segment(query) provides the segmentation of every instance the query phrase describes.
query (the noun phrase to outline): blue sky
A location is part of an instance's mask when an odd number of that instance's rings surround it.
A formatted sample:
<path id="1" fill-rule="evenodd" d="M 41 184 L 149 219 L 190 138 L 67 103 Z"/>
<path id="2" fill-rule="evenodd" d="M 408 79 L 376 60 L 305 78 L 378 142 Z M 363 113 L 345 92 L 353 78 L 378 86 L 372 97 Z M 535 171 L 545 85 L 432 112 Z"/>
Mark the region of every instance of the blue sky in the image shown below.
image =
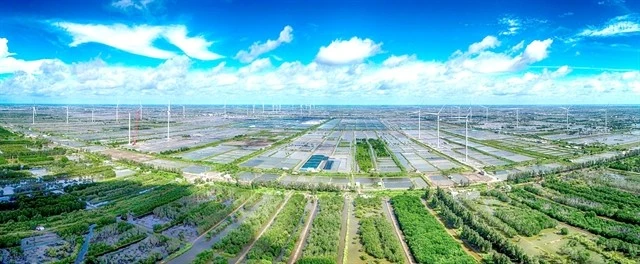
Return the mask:
<path id="1" fill-rule="evenodd" d="M 16 1 L 6 0 L 0 10 L 0 102 L 77 103 L 162 103 L 170 100 L 177 103 L 216 104 L 220 103 L 347 104 L 591 104 L 640 103 L 640 1 L 609 0 L 517 1 L 333 1 L 241 1 L 113 0 Z"/>

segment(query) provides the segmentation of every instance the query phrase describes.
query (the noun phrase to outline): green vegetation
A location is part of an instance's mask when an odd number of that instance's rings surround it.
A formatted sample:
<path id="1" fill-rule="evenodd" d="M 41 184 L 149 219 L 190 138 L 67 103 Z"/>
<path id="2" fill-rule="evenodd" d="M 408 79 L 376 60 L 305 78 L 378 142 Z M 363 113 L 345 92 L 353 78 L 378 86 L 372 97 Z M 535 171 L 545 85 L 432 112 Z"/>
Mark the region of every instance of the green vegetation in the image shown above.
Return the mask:
<path id="1" fill-rule="evenodd" d="M 499 231 L 507 237 L 511 238 L 517 235 L 517 231 L 510 226 L 500 220 L 493 215 L 485 211 L 481 210 L 475 210 L 474 206 L 471 200 L 462 199 L 461 202 L 464 206 L 475 214 L 480 217 L 481 220 L 485 222 L 490 226 L 495 229 Z"/>
<path id="2" fill-rule="evenodd" d="M 599 185 L 584 185 L 577 181 L 567 182 L 556 179 L 549 179 L 543 183 L 543 187 L 552 189 L 560 193 L 551 197 L 554 201 L 586 211 L 592 211 L 598 215 L 605 216 L 618 221 L 633 224 L 640 224 L 640 214 L 638 214 L 638 208 L 640 208 L 640 197 L 633 194 L 615 189 L 611 187 Z M 526 190 L 542 196 L 542 193 L 537 193 L 529 188 Z"/>
<path id="3" fill-rule="evenodd" d="M 597 217 L 595 213 L 591 212 L 584 212 L 575 208 L 562 205 L 540 198 L 535 195 L 520 188 L 516 188 L 509 194 L 512 198 L 516 199 L 530 207 L 548 215 L 560 221 L 565 222 L 571 225 L 582 228 L 596 234 L 611 238 L 617 238 L 630 243 L 640 244 L 640 227 L 634 225 L 622 223 L 602 218 Z"/>
<path id="4" fill-rule="evenodd" d="M 341 215 L 344 205 L 343 197 L 339 195 L 320 195 L 318 203 L 319 210 L 315 218 L 312 223 L 312 227 L 307 239 L 307 244 L 303 250 L 301 259 L 296 263 L 336 263 L 337 261 L 341 222 Z"/>
<path id="5" fill-rule="evenodd" d="M 298 230 L 304 213 L 304 208 L 306 203 L 306 199 L 303 194 L 294 194 L 283 208 L 267 231 L 259 238 L 249 252 L 247 256 L 248 263 L 255 263 L 274 262 L 279 256 L 283 256 L 282 262 L 286 262 L 291 254 L 295 245 L 296 239 L 298 238 L 296 230 Z"/>
<path id="6" fill-rule="evenodd" d="M 100 230 L 95 231 L 95 235 L 92 239 L 87 255 L 90 257 L 96 257 L 125 247 L 141 240 L 147 237 L 146 233 L 133 225 L 125 222 L 119 222 L 102 227 Z M 115 236 L 115 241 L 108 243 L 103 241 L 114 240 Z"/>
<path id="7" fill-rule="evenodd" d="M 222 239 L 220 241 L 213 245 L 213 248 L 230 255 L 235 255 L 239 253 L 245 245 L 255 238 L 261 228 L 275 212 L 280 204 L 283 200 L 283 196 L 275 196 L 270 200 L 265 202 L 255 211 L 253 215 L 247 218 L 240 226 L 229 233 Z"/>
<path id="8" fill-rule="evenodd" d="M 78 197 L 67 194 L 54 194 L 43 192 L 40 192 L 27 195 L 19 195 L 14 203 L 0 203 L 0 223 L 5 223 L 9 221 L 18 221 L 20 222 L 35 219 L 41 219 L 44 217 L 52 216 L 70 212 L 77 210 L 84 209 L 86 203 L 79 201 Z"/>
<path id="9" fill-rule="evenodd" d="M 464 207 L 449 194 L 442 189 L 438 188 L 435 195 L 430 204 L 438 204 L 438 202 L 433 200 L 440 200 L 444 206 L 448 207 L 452 212 L 463 220 L 464 224 L 479 234 L 483 238 L 491 243 L 493 249 L 507 256 L 516 262 L 527 263 L 533 263 L 531 258 L 524 253 L 522 249 L 515 244 L 501 233 L 495 230 L 491 227 L 486 222 Z"/>
<path id="10" fill-rule="evenodd" d="M 468 226 L 464 225 L 466 226 L 463 226 L 462 231 L 459 237 L 471 245 L 476 249 L 481 252 L 485 253 L 490 251 L 491 249 L 491 242 L 488 241 L 483 238 L 475 231 Z"/>
<path id="11" fill-rule="evenodd" d="M 368 198 L 358 197 L 355 199 L 356 217 L 360 218 L 360 223 L 359 234 L 361 242 L 366 253 L 378 259 L 385 259 L 393 263 L 403 263 L 403 252 L 399 241 L 395 235 L 392 225 L 381 214 L 381 201 L 378 197 Z"/>
<path id="12" fill-rule="evenodd" d="M 555 227 L 557 223 L 552 219 L 545 215 L 527 208 L 509 207 L 511 208 L 497 208 L 494 215 L 515 229 L 520 234 L 526 236 L 531 236 L 539 234 L 543 229 Z"/>
<path id="13" fill-rule="evenodd" d="M 361 172 L 368 172 L 372 170 L 373 166 L 371 154 L 370 150 L 369 145 L 365 140 L 357 140 L 356 143 L 356 151 L 355 158 L 359 168 Z"/>
<path id="14" fill-rule="evenodd" d="M 171 221 L 163 225 L 158 225 L 154 226 L 154 232 L 160 232 L 177 224 L 183 224 L 195 226 L 199 234 L 201 234 L 212 226 L 221 221 L 238 205 L 248 198 L 249 193 L 220 187 L 214 187 L 213 189 L 209 188 L 202 188 L 194 194 L 156 208 L 153 210 L 153 214 L 161 218 L 170 219 Z M 233 201 L 228 207 L 225 202 Z"/>
<path id="15" fill-rule="evenodd" d="M 407 195 L 395 196 L 392 200 L 394 210 L 411 251 L 417 262 L 422 263 L 475 263 L 474 259 L 463 251 L 460 245 L 447 233 L 434 216 L 430 214 L 421 202 L 419 197 Z"/>
<path id="16" fill-rule="evenodd" d="M 586 250 L 578 247 L 577 248 L 578 242 L 574 241 L 575 240 L 570 240 L 567 244 L 562 246 L 559 251 L 560 254 L 563 255 L 567 256 L 571 263 L 576 263 L 581 264 L 588 263 L 590 257 L 590 253 Z"/>
<path id="17" fill-rule="evenodd" d="M 217 255 L 215 255 L 214 251 L 210 249 L 208 249 L 199 253 L 196 257 L 192 263 L 193 264 L 228 264 L 228 260 L 225 258 L 221 256 Z"/>
<path id="18" fill-rule="evenodd" d="M 370 138 L 366 140 L 371 146 L 374 151 L 376 157 L 389 157 L 390 155 L 388 151 L 387 150 L 385 142 L 381 139 L 374 139 Z"/>
<path id="19" fill-rule="evenodd" d="M 637 172 L 640 172 L 640 156 L 635 156 L 627 158 L 612 162 L 609 165 L 610 168 L 621 170 Z"/>

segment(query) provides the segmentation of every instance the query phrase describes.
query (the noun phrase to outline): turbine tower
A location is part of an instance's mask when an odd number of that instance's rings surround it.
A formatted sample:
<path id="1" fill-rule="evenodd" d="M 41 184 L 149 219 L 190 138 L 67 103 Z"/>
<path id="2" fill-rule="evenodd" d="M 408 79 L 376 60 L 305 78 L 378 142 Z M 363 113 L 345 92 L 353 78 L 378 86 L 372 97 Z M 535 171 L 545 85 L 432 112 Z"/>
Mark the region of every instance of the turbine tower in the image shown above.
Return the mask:
<path id="1" fill-rule="evenodd" d="M 471 108 L 469 108 L 469 112 L 465 118 L 465 163 L 468 162 L 468 126 L 469 118 L 472 114 L 472 112 Z"/>
<path id="2" fill-rule="evenodd" d="M 437 148 L 440 148 L 440 113 L 444 108 L 443 106 L 437 114 Z"/>
<path id="3" fill-rule="evenodd" d="M 484 106 L 480 106 L 483 107 L 485 110 L 485 124 L 488 123 L 488 111 L 489 107 Z"/>
<path id="4" fill-rule="evenodd" d="M 560 107 L 560 108 L 565 110 L 566 112 L 566 129 L 568 135 L 569 133 L 569 111 L 570 107 Z"/>
<path id="5" fill-rule="evenodd" d="M 419 108 L 418 115 L 418 139 L 421 139 L 421 111 Z"/>
<path id="6" fill-rule="evenodd" d="M 91 123 L 94 123 L 94 108 L 92 108 L 91 111 Z"/>
<path id="7" fill-rule="evenodd" d="M 128 145 L 131 145 L 131 114 L 129 111 L 128 116 Z"/>
<path id="8" fill-rule="evenodd" d="M 120 122 L 119 121 L 119 101 L 116 106 L 116 123 Z"/>
<path id="9" fill-rule="evenodd" d="M 170 108 L 170 102 L 169 100 L 167 111 L 167 140 L 170 140 L 170 119 L 171 115 Z"/>
<path id="10" fill-rule="evenodd" d="M 70 123 L 69 122 L 69 108 L 70 107 L 66 106 L 66 124 Z"/>
<path id="11" fill-rule="evenodd" d="M 440 115 L 444 108 L 444 106 L 443 105 L 437 113 L 426 113 L 430 115 L 435 115 L 437 118 L 437 148 L 440 148 Z"/>
<path id="12" fill-rule="evenodd" d="M 465 162 L 468 162 L 468 117 L 469 116 L 465 117 Z"/>
<path id="13" fill-rule="evenodd" d="M 605 121 L 604 132 L 607 133 L 608 127 L 607 129 L 608 123 L 608 113 L 606 108 L 604 109 L 605 115 Z"/>
<path id="14" fill-rule="evenodd" d="M 32 124 L 35 124 L 35 121 L 36 109 L 34 105 L 32 108 Z"/>
<path id="15" fill-rule="evenodd" d="M 183 115 L 183 119 L 186 117 L 185 108 L 184 104 L 182 107 L 183 112 L 182 110 Z"/>
<path id="16" fill-rule="evenodd" d="M 521 108 L 511 108 L 515 110 L 516 110 L 516 129 L 519 129 L 519 109 Z"/>

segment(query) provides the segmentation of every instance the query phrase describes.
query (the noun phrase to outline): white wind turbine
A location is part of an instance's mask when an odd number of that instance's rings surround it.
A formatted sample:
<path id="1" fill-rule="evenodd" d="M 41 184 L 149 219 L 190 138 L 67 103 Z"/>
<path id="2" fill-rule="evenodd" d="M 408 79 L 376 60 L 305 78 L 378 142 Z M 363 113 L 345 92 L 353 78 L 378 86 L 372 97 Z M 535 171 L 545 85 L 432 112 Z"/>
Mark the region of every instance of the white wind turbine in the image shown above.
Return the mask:
<path id="1" fill-rule="evenodd" d="M 569 133 L 569 111 L 570 107 L 559 107 L 562 109 L 566 111 L 566 131 L 568 135 Z"/>
<path id="2" fill-rule="evenodd" d="M 468 162 L 468 128 L 469 118 L 472 112 L 471 113 L 471 108 L 469 108 L 469 112 L 463 117 L 459 117 L 455 119 L 464 119 L 465 121 L 465 162 Z"/>
<path id="3" fill-rule="evenodd" d="M 452 108 L 451 107 L 452 112 L 452 116 L 456 113 L 452 110 L 455 108 L 459 109 L 458 110 L 458 118 L 462 117 L 461 116 L 461 107 L 459 106 L 451 106 Z"/>
<path id="4" fill-rule="evenodd" d="M 516 129 L 519 129 L 519 110 L 522 108 L 507 108 L 507 110 L 516 110 Z"/>
<path id="5" fill-rule="evenodd" d="M 128 116 L 128 145 L 131 145 L 131 114 L 129 111 Z"/>
<path id="6" fill-rule="evenodd" d="M 170 140 L 170 119 L 171 115 L 170 108 L 170 101 L 169 101 L 167 109 L 167 140 Z"/>
<path id="7" fill-rule="evenodd" d="M 421 109 L 419 109 L 418 112 L 418 139 L 421 139 Z"/>
<path id="8" fill-rule="evenodd" d="M 119 102 L 117 102 L 116 109 L 116 123 L 120 122 L 119 121 Z"/>
<path id="9" fill-rule="evenodd" d="M 435 115 L 437 118 L 437 148 L 440 148 L 440 115 L 444 108 L 444 106 L 443 105 L 437 113 L 427 113 L 425 114 L 431 115 Z"/>
<path id="10" fill-rule="evenodd" d="M 605 114 L 604 125 L 604 133 L 607 133 L 608 129 L 608 112 L 606 108 L 605 109 L 601 109 L 602 112 L 603 110 Z"/>
<path id="11" fill-rule="evenodd" d="M 481 107 L 485 109 L 485 124 L 488 123 L 488 113 L 489 107 L 483 106 L 481 104 L 480 108 Z"/>

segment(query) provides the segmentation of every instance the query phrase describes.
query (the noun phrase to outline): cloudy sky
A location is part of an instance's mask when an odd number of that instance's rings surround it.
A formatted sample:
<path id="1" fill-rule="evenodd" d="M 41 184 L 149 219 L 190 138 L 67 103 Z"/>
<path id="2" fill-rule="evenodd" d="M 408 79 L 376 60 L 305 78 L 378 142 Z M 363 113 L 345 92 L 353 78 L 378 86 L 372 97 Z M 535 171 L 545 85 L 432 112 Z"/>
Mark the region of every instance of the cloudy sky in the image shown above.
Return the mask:
<path id="1" fill-rule="evenodd" d="M 487 0 L 435 0 L 431 1 L 333 0 L 283 1 L 213 0 L 209 1 L 181 0 L 70 0 L 48 1 L 4 0 L 0 9 L 0 103 L 164 103 L 170 100 L 178 104 L 265 103 L 300 104 L 591 104 L 640 103 L 640 1 L 622 0 Z"/>

